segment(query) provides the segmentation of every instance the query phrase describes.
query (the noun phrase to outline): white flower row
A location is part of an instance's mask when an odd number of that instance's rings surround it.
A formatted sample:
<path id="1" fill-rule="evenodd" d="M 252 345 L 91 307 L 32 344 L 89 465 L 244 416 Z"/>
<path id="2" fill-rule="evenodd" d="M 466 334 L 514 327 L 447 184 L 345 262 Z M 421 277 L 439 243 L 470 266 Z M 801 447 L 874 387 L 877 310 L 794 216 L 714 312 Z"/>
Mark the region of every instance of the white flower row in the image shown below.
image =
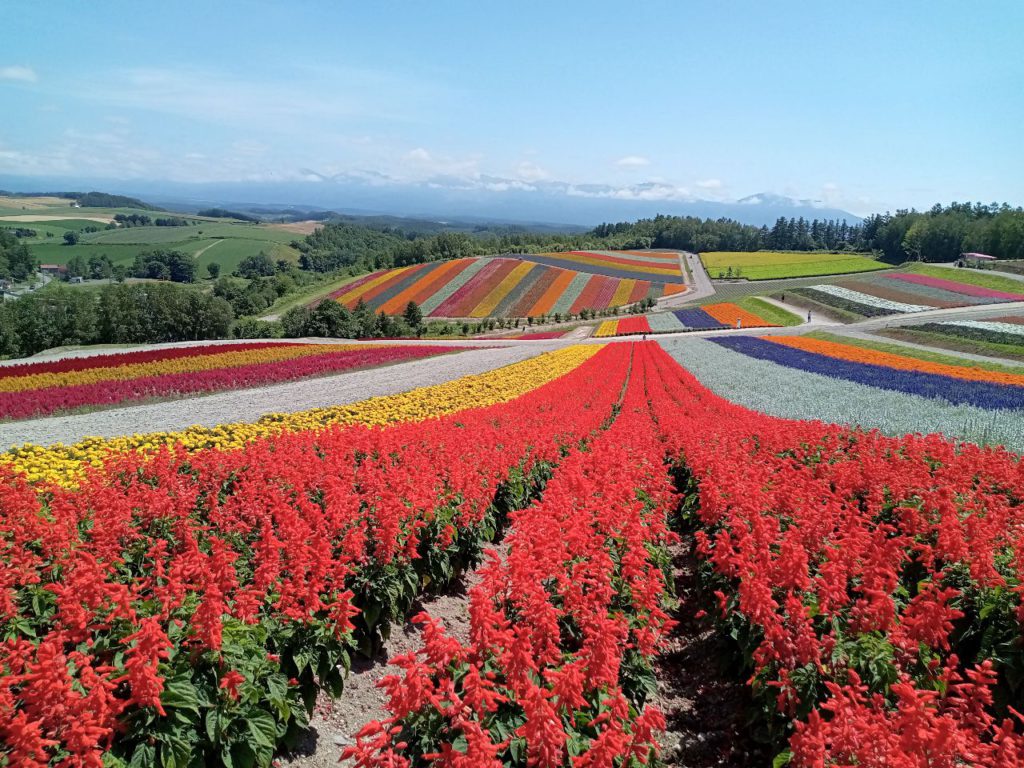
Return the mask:
<path id="1" fill-rule="evenodd" d="M 1024 324 L 1019 324 L 991 321 L 961 320 L 963 321 L 949 321 L 942 324 L 947 325 L 951 325 L 978 329 L 1024 336 Z"/>
<path id="2" fill-rule="evenodd" d="M 931 306 L 911 304 L 884 299 L 861 292 L 829 284 L 808 286 L 814 290 L 832 295 L 855 303 L 902 313 L 911 313 L 935 309 Z"/>
<path id="3" fill-rule="evenodd" d="M 753 358 L 701 338 L 664 339 L 660 342 L 670 354 L 715 393 L 748 408 L 784 418 L 815 420 L 877 429 L 889 435 L 938 432 L 947 436 L 982 444 L 999 444 L 1018 452 L 1024 450 L 1024 418 L 1006 418 L 1007 411 L 993 411 L 969 405 L 956 405 L 940 400 L 870 386 L 795 369 L 768 361 Z"/>

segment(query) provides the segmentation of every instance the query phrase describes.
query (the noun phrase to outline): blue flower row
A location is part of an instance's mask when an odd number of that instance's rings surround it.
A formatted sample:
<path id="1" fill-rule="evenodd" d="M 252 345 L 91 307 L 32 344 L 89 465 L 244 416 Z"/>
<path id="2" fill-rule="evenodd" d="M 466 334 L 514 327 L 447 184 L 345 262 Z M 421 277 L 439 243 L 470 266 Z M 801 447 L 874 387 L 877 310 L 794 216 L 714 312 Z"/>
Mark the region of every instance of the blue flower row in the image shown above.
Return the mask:
<path id="1" fill-rule="evenodd" d="M 889 390 L 897 391 L 929 398 L 942 399 L 954 404 L 968 404 L 987 409 L 1024 409 L 1024 387 L 1010 385 L 962 380 L 931 373 L 901 370 L 879 365 L 841 360 L 748 336 L 733 336 L 726 338 L 709 339 L 715 343 L 754 358 L 765 360 L 792 368 Z"/>
<path id="2" fill-rule="evenodd" d="M 681 310 L 677 310 L 672 313 L 687 329 L 702 330 L 711 330 L 725 327 L 721 322 L 717 320 L 702 309 L 685 309 Z"/>

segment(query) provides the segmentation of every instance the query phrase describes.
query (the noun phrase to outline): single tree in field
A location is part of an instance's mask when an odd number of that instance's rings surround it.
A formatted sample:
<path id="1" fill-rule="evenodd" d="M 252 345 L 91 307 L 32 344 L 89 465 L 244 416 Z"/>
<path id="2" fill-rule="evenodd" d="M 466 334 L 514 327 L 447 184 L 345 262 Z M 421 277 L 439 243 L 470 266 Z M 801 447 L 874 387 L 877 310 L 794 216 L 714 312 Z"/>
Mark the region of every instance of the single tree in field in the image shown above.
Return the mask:
<path id="1" fill-rule="evenodd" d="M 66 245 L 76 245 L 79 241 L 80 237 L 78 233 L 74 231 L 68 231 L 64 234 L 63 238 Z"/>
<path id="2" fill-rule="evenodd" d="M 418 304 L 413 301 L 409 301 L 403 313 L 403 318 L 408 325 L 415 330 L 421 327 L 423 320 L 423 316 L 422 311 Z"/>
<path id="3" fill-rule="evenodd" d="M 220 276 L 221 267 L 219 263 L 212 262 L 207 265 L 207 270 L 208 274 L 211 279 L 216 279 Z"/>

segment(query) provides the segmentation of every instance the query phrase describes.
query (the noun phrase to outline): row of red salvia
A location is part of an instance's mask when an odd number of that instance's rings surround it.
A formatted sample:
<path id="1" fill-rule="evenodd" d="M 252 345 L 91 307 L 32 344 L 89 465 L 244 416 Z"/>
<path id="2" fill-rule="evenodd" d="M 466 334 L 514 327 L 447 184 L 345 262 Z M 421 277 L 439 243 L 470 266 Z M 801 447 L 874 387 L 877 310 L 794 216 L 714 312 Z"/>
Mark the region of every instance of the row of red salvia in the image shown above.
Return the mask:
<path id="1" fill-rule="evenodd" d="M 684 495 L 682 509 L 697 509 L 699 555 L 713 566 L 722 631 L 735 630 L 750 645 L 751 683 L 782 722 L 793 766 L 1015 766 L 1024 763 L 1024 742 L 1012 698 L 1020 699 L 1021 645 L 1024 506 L 1024 469 L 1016 454 L 927 437 L 891 438 L 818 423 L 777 420 L 731 404 L 708 391 L 653 343 L 640 344 L 622 415 L 590 448 L 561 463 L 541 502 L 514 516 L 507 562 L 493 560 L 472 596 L 471 641 L 457 644 L 426 614 L 422 651 L 399 660 L 405 674 L 385 680 L 392 718 L 363 728 L 347 755 L 361 766 L 550 766 L 647 765 L 661 715 L 645 703 L 634 679 L 668 628 L 666 582 L 654 567 L 669 540 L 665 520 L 674 507 L 669 476 Z M 1002 644 L 979 645 L 978 636 L 1002 638 Z M 986 655 L 1000 655 L 1000 668 Z"/>
<path id="2" fill-rule="evenodd" d="M 76 490 L 32 487 L 11 473 L 0 478 L 0 618 L 6 638 L 0 648 L 0 733 L 8 766 L 101 765 L 103 753 L 166 765 L 185 754 L 210 764 L 230 759 L 214 742 L 249 726 L 259 738 L 279 741 L 305 719 L 293 713 L 295 701 L 313 702 L 322 674 L 333 675 L 342 656 L 323 657 L 308 670 L 304 661 L 321 649 L 348 647 L 374 633 L 407 610 L 417 590 L 438 575 L 430 568 L 449 559 L 441 573 L 450 578 L 469 565 L 482 540 L 493 534 L 495 495 L 507 486 L 545 478 L 545 469 L 607 422 L 620 395 L 629 352 L 621 348 L 586 362 L 573 372 L 511 402 L 437 419 L 379 429 L 358 426 L 278 435 L 230 452 L 167 450 L 149 459 L 133 453 L 90 473 Z M 288 680 L 288 697 L 267 699 L 270 678 Z M 248 644 L 257 638 L 259 659 L 243 658 Z M 263 743 L 256 762 L 268 762 L 271 746 Z"/>
<path id="3" fill-rule="evenodd" d="M 359 766 L 394 767 L 429 764 L 466 768 L 509 765 L 563 766 L 571 755 L 574 767 L 648 764 L 656 753 L 656 733 L 666 725 L 657 708 L 646 705 L 652 658 L 671 625 L 672 600 L 665 571 L 668 547 L 675 538 L 667 523 L 677 500 L 664 459 L 665 453 L 646 397 L 654 349 L 640 344 L 620 414 L 606 432 L 559 464 L 540 501 L 512 516 L 507 560 L 493 555 L 470 594 L 470 641 L 464 645 L 446 635 L 440 623 L 422 613 L 424 644 L 420 652 L 391 660 L 404 671 L 381 681 L 389 696 L 390 718 L 366 725 L 343 755 Z M 605 370 L 615 371 L 610 353 L 603 352 Z"/>

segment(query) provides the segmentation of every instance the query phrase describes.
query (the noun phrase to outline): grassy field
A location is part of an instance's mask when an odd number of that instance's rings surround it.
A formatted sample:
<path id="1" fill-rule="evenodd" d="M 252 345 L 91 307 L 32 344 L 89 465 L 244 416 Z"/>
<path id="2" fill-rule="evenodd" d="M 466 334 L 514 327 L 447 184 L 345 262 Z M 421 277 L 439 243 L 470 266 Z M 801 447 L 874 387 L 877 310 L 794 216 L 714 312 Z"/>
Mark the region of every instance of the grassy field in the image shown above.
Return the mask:
<path id="1" fill-rule="evenodd" d="M 261 314 L 261 318 L 278 317 L 288 310 L 298 306 L 306 306 L 359 279 L 363 275 L 328 280 L 300 288 L 296 291 L 283 297 Z"/>
<path id="2" fill-rule="evenodd" d="M 1024 367 L 1010 366 L 973 360 L 953 355 L 943 354 L 938 351 L 930 351 L 897 344 L 851 337 L 820 331 L 815 331 L 806 335 L 810 337 L 888 353 L 901 355 L 924 361 L 967 367 L 1012 374 L 1024 374 Z"/>
<path id="3" fill-rule="evenodd" d="M 0 227 L 33 229 L 38 233 L 35 238 L 23 239 L 41 263 L 65 264 L 77 254 L 86 259 L 94 255 L 108 255 L 115 264 L 131 264 L 138 253 L 155 249 L 177 250 L 197 256 L 199 269 L 204 272 L 208 263 L 217 262 L 225 273 L 232 271 L 243 258 L 264 251 L 274 259 L 297 261 L 298 253 L 289 243 L 302 237 L 273 226 L 238 222 L 202 221 L 196 225 L 177 227 L 136 227 L 108 230 L 93 222 L 80 219 L 68 219 L 54 222 L 0 222 Z M 63 237 L 66 231 L 80 232 L 80 242 L 72 247 L 64 244 Z M 90 226 L 100 226 L 99 232 L 83 232 Z"/>
<path id="4" fill-rule="evenodd" d="M 800 325 L 803 321 L 801 316 L 785 310 L 758 297 L 748 296 L 733 302 L 742 308 L 760 317 L 768 323 L 781 326 L 793 326 Z"/>
<path id="5" fill-rule="evenodd" d="M 755 252 L 710 252 L 699 255 L 710 277 L 716 279 L 727 276 L 731 268 L 731 276 L 754 280 L 762 280 L 820 276 L 875 271 L 889 267 L 865 256 L 845 253 L 807 252 L 781 252 L 759 251 Z"/>

